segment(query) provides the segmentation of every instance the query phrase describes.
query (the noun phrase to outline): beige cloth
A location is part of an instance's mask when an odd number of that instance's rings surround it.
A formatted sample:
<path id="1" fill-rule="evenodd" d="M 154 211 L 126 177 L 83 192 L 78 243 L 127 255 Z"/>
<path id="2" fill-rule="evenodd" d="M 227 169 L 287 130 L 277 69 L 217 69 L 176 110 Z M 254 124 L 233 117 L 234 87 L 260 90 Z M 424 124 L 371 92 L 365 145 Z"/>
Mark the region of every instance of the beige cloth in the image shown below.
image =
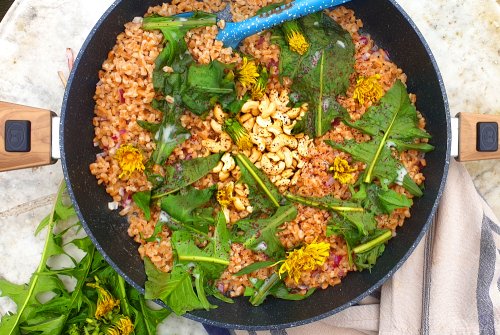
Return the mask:
<path id="1" fill-rule="evenodd" d="M 380 301 L 364 299 L 361 304 L 349 308 L 337 314 L 317 322 L 302 326 L 283 330 L 249 332 L 236 329 L 235 334 L 287 334 L 291 335 L 352 334 L 410 335 L 415 334 L 491 334 L 500 333 L 500 226 L 492 211 L 477 192 L 468 173 L 462 165 L 452 160 L 446 186 L 435 221 L 429 232 L 402 267 L 382 287 Z"/>

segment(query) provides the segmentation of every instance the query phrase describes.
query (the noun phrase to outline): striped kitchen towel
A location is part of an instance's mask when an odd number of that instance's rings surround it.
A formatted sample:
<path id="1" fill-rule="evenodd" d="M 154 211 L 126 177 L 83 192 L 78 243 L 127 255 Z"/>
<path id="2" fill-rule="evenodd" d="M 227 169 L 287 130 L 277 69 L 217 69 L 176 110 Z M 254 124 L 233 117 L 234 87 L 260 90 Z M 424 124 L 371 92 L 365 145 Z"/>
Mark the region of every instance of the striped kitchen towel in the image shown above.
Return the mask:
<path id="1" fill-rule="evenodd" d="M 406 262 L 382 288 L 379 300 L 372 297 L 335 315 L 314 323 L 289 329 L 265 331 L 254 331 L 232 330 L 228 332 L 239 335 L 287 334 L 291 335 L 306 334 L 374 334 L 389 335 L 434 334 L 500 334 L 500 225 L 489 207 L 476 190 L 468 173 L 462 165 L 452 160 L 445 191 L 434 223 L 427 235 Z"/>

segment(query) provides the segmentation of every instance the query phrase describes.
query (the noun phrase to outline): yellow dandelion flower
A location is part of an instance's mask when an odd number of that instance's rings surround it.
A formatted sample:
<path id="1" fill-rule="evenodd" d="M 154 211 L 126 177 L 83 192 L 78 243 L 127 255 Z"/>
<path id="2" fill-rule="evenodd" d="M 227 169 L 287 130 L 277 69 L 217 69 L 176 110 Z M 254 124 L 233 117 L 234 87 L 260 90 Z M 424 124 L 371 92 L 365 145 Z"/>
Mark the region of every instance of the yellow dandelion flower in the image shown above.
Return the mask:
<path id="1" fill-rule="evenodd" d="M 354 88 L 353 98 L 358 101 L 361 105 L 365 105 L 365 101 L 377 102 L 385 94 L 379 80 L 382 77 L 378 74 L 376 74 L 371 76 L 367 77 L 360 76 L 357 80 L 355 90 Z"/>
<path id="2" fill-rule="evenodd" d="M 231 138 L 236 145 L 242 150 L 248 150 L 252 148 L 253 144 L 249 133 L 246 128 L 245 128 L 235 119 L 226 119 L 222 128 Z"/>
<path id="3" fill-rule="evenodd" d="M 127 335 L 131 334 L 134 330 L 134 326 L 132 322 L 129 317 L 124 317 L 122 316 L 121 318 L 114 322 L 113 323 L 111 327 L 107 329 L 106 334 L 109 335 Z"/>
<path id="4" fill-rule="evenodd" d="M 294 32 L 289 36 L 288 41 L 291 50 L 296 52 L 301 55 L 305 54 L 308 50 L 309 48 L 309 44 L 306 40 L 304 35 L 300 33 Z"/>
<path id="5" fill-rule="evenodd" d="M 285 273 L 297 283 L 298 283 L 302 273 L 309 271 L 313 271 L 318 267 L 323 265 L 329 256 L 330 244 L 325 242 L 313 242 L 298 249 L 288 252 L 287 256 L 280 268 L 278 273 L 280 277 Z"/>
<path id="6" fill-rule="evenodd" d="M 232 182 L 227 183 L 229 184 L 224 185 L 219 189 L 217 193 L 216 198 L 221 207 L 226 208 L 233 202 L 234 198 L 233 194 L 234 188 L 234 183 Z"/>
<path id="7" fill-rule="evenodd" d="M 238 80 L 244 88 L 250 87 L 256 83 L 259 76 L 258 69 L 257 65 L 256 65 L 255 61 L 251 60 L 249 61 L 247 57 L 243 57 L 243 62 L 241 66 L 237 72 L 237 76 Z"/>
<path id="8" fill-rule="evenodd" d="M 101 318 L 109 315 L 116 308 L 120 306 L 120 299 L 114 299 L 113 297 L 107 290 L 100 286 L 98 282 L 94 283 L 96 284 L 89 283 L 86 285 L 96 289 L 98 294 L 97 309 L 96 307 L 95 318 L 99 320 Z"/>
<path id="9" fill-rule="evenodd" d="M 284 32 L 285 38 L 286 39 L 290 49 L 291 50 L 301 55 L 305 54 L 308 50 L 310 46 L 305 37 L 297 21 L 290 21 L 284 23 L 282 27 Z"/>
<path id="10" fill-rule="evenodd" d="M 114 156 L 123 172 L 118 176 L 121 178 L 126 175 L 129 176 L 135 171 L 144 171 L 145 167 L 143 163 L 143 157 L 141 151 L 130 144 L 122 145 L 116 152 Z"/>
<path id="11" fill-rule="evenodd" d="M 252 100 L 260 100 L 264 96 L 268 81 L 269 77 L 267 70 L 264 66 L 261 71 L 258 79 L 251 89 L 251 96 Z"/>
<path id="12" fill-rule="evenodd" d="M 345 184 L 353 183 L 354 179 L 352 172 L 356 172 L 356 168 L 350 166 L 346 159 L 344 159 L 339 156 L 336 156 L 333 165 L 328 169 L 333 172 L 334 172 L 334 179 L 338 180 L 340 183 Z"/>

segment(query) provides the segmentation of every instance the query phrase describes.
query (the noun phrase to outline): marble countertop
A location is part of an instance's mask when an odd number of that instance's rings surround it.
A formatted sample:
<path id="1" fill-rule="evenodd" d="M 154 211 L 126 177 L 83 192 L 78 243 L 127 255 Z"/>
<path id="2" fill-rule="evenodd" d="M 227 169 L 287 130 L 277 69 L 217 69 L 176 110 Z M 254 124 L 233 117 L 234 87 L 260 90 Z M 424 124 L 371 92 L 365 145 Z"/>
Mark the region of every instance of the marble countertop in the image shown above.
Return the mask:
<path id="1" fill-rule="evenodd" d="M 65 52 L 68 47 L 77 52 L 93 25 L 112 2 L 112 0 L 43 0 L 16 0 L 0 25 L 0 100 L 60 111 L 64 90 L 57 72 L 68 73 Z M 461 112 L 500 114 L 500 96 L 497 91 L 500 86 L 500 51 L 498 41 L 500 37 L 500 6 L 496 0 L 469 1 L 463 0 L 397 0 L 412 18 L 430 45 L 443 77 L 452 115 Z M 43 244 L 43 236 L 34 237 L 33 232 L 40 221 L 49 212 L 62 175 L 60 163 L 54 165 L 26 170 L 0 173 L 0 253 L 2 257 L 0 268 L 0 277 L 18 283 L 27 282 L 38 264 Z M 500 217 L 500 161 L 495 160 L 467 163 L 466 167 L 472 176 L 479 191 L 492 207 L 496 215 Z M 182 318 L 170 318 L 167 322 L 169 329 L 177 334 L 205 334 L 201 325 Z M 9 306 L 5 299 L 0 298 L 0 316 Z"/>

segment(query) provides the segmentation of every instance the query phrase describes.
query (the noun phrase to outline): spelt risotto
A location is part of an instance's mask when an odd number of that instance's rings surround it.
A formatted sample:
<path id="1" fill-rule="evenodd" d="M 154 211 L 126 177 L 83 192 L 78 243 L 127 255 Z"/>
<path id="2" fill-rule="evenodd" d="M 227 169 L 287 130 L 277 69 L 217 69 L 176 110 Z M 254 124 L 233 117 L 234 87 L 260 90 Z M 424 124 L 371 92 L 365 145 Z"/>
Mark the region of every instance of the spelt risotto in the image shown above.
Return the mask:
<path id="1" fill-rule="evenodd" d="M 107 206 L 129 218 L 128 234 L 139 244 L 138 251 L 145 261 L 147 275 L 146 296 L 161 299 L 178 314 L 199 308 L 212 309 L 205 297 L 210 295 L 223 301 L 242 295 L 249 296 L 252 305 L 260 305 L 268 295 L 284 299 L 303 299 L 316 289 L 336 285 L 351 271 L 370 269 L 384 250 L 385 244 L 410 215 L 412 198 L 420 195 L 425 177 L 420 170 L 427 165 L 423 154 L 431 149 L 424 119 L 415 109 L 416 95 L 406 93 L 406 76 L 362 29 L 362 23 L 352 11 L 343 7 L 310 16 L 246 38 L 237 50 L 225 47 L 215 37 L 224 24 L 208 14 L 224 9 L 226 2 L 178 1 L 150 8 L 145 16 L 127 24 L 103 64 L 95 94 L 94 145 L 102 149 L 89 169 L 112 198 Z M 175 32 L 183 37 L 174 43 L 151 23 L 185 11 L 200 11 L 198 18 L 205 26 L 183 28 Z M 230 3 L 233 20 L 241 22 L 276 1 L 235 1 Z M 176 297 L 175 290 L 161 296 L 153 296 L 153 286 L 175 280 L 189 290 L 188 296 Z"/>

